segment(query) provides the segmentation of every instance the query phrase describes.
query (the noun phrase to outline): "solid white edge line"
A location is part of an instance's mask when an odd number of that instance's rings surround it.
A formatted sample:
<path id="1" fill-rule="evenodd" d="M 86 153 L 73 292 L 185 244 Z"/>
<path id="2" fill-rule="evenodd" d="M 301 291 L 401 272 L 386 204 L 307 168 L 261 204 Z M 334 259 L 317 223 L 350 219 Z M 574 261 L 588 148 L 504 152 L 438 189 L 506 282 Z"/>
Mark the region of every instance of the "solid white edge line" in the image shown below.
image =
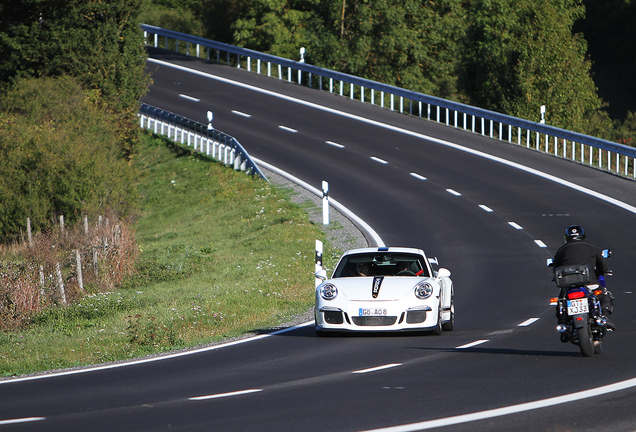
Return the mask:
<path id="1" fill-rule="evenodd" d="M 200 102 L 200 99 L 190 96 L 183 94 L 179 94 L 179 97 L 192 101 L 196 102 Z"/>
<path id="2" fill-rule="evenodd" d="M 326 141 L 326 143 L 332 146 L 334 146 L 340 148 L 344 148 L 345 146 L 335 142 L 331 141 Z"/>
<path id="3" fill-rule="evenodd" d="M 212 395 L 193 397 L 188 398 L 188 400 L 195 401 L 207 400 L 221 398 L 241 395 L 253 393 L 262 391 L 262 389 L 250 389 L 246 390 L 225 393 Z"/>
<path id="4" fill-rule="evenodd" d="M 433 142 L 509 166 L 586 194 L 620 207 L 636 215 L 636 207 L 630 205 L 614 198 L 549 174 L 500 157 L 454 143 L 384 123 L 316 104 L 246 84 L 192 69 L 160 60 L 149 58 L 147 61 L 201 76 L 220 81 L 289 101 L 362 122 Z"/>
<path id="5" fill-rule="evenodd" d="M 483 210 L 487 212 L 493 212 L 493 210 L 487 206 L 485 205 L 479 205 L 479 207 Z"/>
<path id="6" fill-rule="evenodd" d="M 535 242 L 539 247 L 543 248 L 547 248 L 547 245 L 543 242 L 540 240 L 535 240 Z"/>
<path id="7" fill-rule="evenodd" d="M 0 420 L 0 426 L 3 425 L 16 424 L 32 422 L 39 421 L 43 421 L 47 419 L 44 417 L 29 417 L 27 418 L 12 419 L 4 420 Z"/>
<path id="8" fill-rule="evenodd" d="M 531 318 L 523 322 L 518 325 L 519 327 L 523 327 L 528 326 L 533 323 L 539 320 L 539 318 Z"/>
<path id="9" fill-rule="evenodd" d="M 377 157 L 371 157 L 371 159 L 382 164 L 388 164 L 388 162 L 384 160 Z"/>
<path id="10" fill-rule="evenodd" d="M 456 347 L 456 349 L 463 349 L 468 348 L 482 344 L 487 342 L 490 340 L 479 340 L 460 346 Z"/>
<path id="11" fill-rule="evenodd" d="M 66 371 L 47 373 L 40 375 L 6 379 L 0 380 L 0 385 L 33 380 L 71 375 L 90 372 L 112 369 L 147 363 L 211 351 L 258 340 L 284 333 L 314 324 L 313 318 L 312 320 L 295 326 L 275 331 L 271 333 L 263 334 L 238 340 L 207 347 L 198 348 L 166 355 L 162 355 L 130 361 L 89 367 L 81 369 Z"/>
<path id="12" fill-rule="evenodd" d="M 521 226 L 514 222 L 509 222 L 507 223 L 515 229 L 520 230 L 524 229 Z"/>
<path id="13" fill-rule="evenodd" d="M 249 114 L 241 112 L 236 110 L 234 110 L 230 111 L 234 114 L 247 118 L 251 118 L 252 116 Z"/>
<path id="14" fill-rule="evenodd" d="M 412 173 L 414 172 L 410 173 L 410 175 L 420 180 L 427 180 L 427 178 L 423 176 L 416 173 Z"/>
<path id="15" fill-rule="evenodd" d="M 368 430 L 363 432 L 407 432 L 423 430 L 454 425 L 481 420 L 538 409 L 569 403 L 631 388 L 636 387 L 636 378 L 588 390 L 531 402 L 478 412 L 438 419 L 390 427 Z"/>
<path id="16" fill-rule="evenodd" d="M 393 364 L 389 364 L 375 367 L 361 370 L 353 371 L 352 373 L 356 374 L 360 374 L 378 371 L 386 369 L 395 367 L 400 366 L 403 364 L 401 363 L 391 363 Z"/>
<path id="17" fill-rule="evenodd" d="M 380 237 L 368 224 L 347 208 L 331 197 L 329 199 L 329 204 L 345 215 L 350 219 L 356 222 L 372 239 L 376 244 L 376 246 L 381 247 L 386 246 Z M 251 157 L 258 164 L 274 172 L 285 177 L 318 196 L 322 198 L 323 192 L 305 182 L 282 170 L 257 158 Z"/>

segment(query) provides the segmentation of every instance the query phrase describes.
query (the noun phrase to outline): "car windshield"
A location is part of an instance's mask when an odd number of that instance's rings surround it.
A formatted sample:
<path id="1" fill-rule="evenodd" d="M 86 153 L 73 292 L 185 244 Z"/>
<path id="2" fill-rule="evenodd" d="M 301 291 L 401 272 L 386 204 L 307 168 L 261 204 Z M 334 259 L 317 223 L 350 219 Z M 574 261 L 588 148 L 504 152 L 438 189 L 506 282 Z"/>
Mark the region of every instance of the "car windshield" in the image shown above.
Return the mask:
<path id="1" fill-rule="evenodd" d="M 428 269 L 423 261 L 423 257 L 417 254 L 401 253 L 380 252 L 376 253 L 366 253 L 347 255 L 340 262 L 335 272 L 333 277 L 380 276 L 414 276 L 429 277 Z"/>

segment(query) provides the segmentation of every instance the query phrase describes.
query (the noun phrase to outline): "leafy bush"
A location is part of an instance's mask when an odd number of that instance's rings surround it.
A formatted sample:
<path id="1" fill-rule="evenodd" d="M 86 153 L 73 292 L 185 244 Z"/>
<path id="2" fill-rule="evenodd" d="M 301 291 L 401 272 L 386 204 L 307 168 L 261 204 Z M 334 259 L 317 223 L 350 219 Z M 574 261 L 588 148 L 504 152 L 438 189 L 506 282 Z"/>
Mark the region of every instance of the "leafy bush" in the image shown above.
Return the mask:
<path id="1" fill-rule="evenodd" d="M 0 166 L 0 240 L 13 238 L 26 231 L 26 219 L 30 218 L 34 230 L 42 229 L 60 215 L 64 215 L 70 224 L 86 212 L 98 215 L 108 207 L 118 214 L 131 214 L 138 196 L 134 187 L 135 170 L 121 157 L 116 119 L 94 101 L 94 93 L 83 91 L 77 81 L 70 77 L 19 80 L 6 94 L 0 96 L 0 158 L 3 162 Z"/>

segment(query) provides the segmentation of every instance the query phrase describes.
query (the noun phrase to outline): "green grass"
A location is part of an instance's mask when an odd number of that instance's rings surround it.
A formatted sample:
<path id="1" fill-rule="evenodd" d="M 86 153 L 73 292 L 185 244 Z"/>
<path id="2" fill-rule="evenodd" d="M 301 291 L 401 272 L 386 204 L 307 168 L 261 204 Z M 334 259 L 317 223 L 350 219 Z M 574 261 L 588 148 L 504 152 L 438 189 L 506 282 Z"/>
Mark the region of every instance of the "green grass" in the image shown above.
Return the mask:
<path id="1" fill-rule="evenodd" d="M 136 225 L 136 236 L 141 256 L 135 277 L 128 278 L 118 292 L 94 294 L 65 308 L 51 308 L 34 317 L 26 328 L 0 333 L 0 376 L 10 376 L 127 359 L 215 342 L 270 328 L 310 308 L 313 303 L 315 239 L 325 240 L 325 234 L 309 220 L 305 209 L 290 202 L 285 192 L 256 177 L 252 177 L 192 154 L 161 139 L 145 135 L 140 155 L 136 161 L 142 174 L 139 185 L 142 213 Z M 327 246 L 324 256 L 327 261 L 338 255 Z"/>

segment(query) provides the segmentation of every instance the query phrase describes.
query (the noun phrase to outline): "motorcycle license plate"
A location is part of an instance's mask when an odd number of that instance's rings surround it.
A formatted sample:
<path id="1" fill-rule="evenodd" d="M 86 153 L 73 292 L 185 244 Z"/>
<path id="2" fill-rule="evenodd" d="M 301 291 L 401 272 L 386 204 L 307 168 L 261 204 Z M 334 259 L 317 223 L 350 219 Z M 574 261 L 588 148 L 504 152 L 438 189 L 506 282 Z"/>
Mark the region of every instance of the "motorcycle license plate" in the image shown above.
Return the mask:
<path id="1" fill-rule="evenodd" d="M 567 305 L 568 315 L 572 315 L 585 313 L 589 313 L 589 307 L 587 298 L 583 298 L 585 299 L 569 300 L 567 301 Z"/>

